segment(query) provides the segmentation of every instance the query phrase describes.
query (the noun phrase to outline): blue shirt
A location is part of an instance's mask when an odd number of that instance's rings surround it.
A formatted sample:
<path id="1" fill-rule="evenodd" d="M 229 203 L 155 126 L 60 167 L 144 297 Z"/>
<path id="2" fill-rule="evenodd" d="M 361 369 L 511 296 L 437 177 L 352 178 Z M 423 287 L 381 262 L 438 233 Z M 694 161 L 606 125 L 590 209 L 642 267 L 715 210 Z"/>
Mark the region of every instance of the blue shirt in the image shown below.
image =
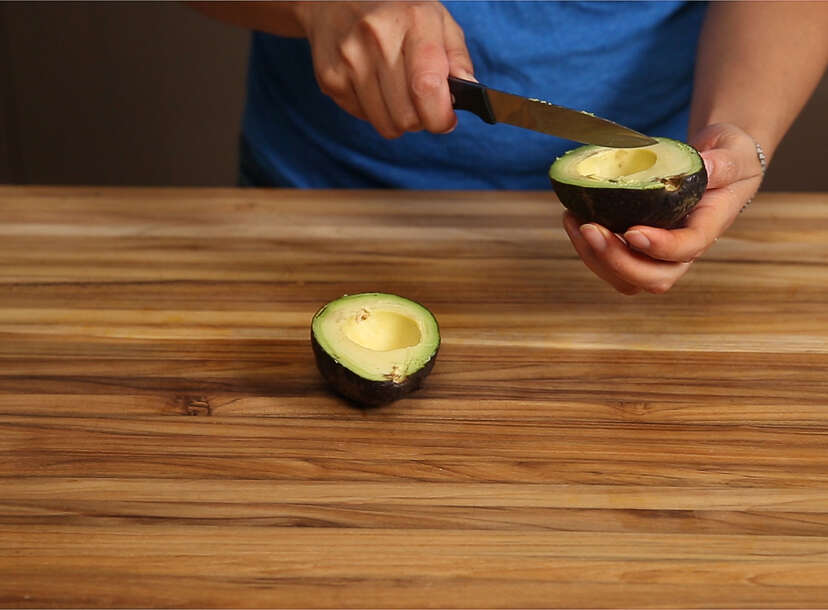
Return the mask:
<path id="1" fill-rule="evenodd" d="M 695 2 L 510 2 L 448 2 L 444 3 L 463 30 L 478 81 L 490 87 L 594 113 L 651 135 L 685 140 L 698 35 L 707 5 Z M 503 124 L 489 125 L 470 113 L 458 112 L 458 128 L 451 134 L 410 133 L 392 141 L 383 138 L 367 123 L 350 116 L 319 90 L 314 74 L 308 41 L 254 32 L 252 40 L 242 138 L 251 158 L 270 185 L 315 188 L 497 189 L 549 189 L 547 171 L 552 160 L 579 144 Z"/>

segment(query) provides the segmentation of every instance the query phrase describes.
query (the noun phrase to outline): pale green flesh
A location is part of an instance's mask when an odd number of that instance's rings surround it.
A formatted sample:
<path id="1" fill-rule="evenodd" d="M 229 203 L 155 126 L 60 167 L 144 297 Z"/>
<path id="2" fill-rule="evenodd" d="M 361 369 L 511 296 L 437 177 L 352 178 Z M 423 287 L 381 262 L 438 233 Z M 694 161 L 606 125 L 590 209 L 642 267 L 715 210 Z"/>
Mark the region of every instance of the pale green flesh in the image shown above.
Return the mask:
<path id="1" fill-rule="evenodd" d="M 568 152 L 556 160 L 550 169 L 550 176 L 559 182 L 593 188 L 630 188 L 643 189 L 672 188 L 668 178 L 692 174 L 702 169 L 702 161 L 695 149 L 681 142 L 665 138 L 655 138 L 659 141 L 653 145 L 636 148 L 614 148 L 595 146 L 583 146 Z"/>
<path id="2" fill-rule="evenodd" d="M 362 294 L 345 296 L 330 303 L 317 313 L 313 320 L 312 331 L 317 341 L 326 353 L 339 363 L 363 378 L 371 380 L 401 382 L 418 370 L 431 358 L 439 345 L 439 330 L 433 315 L 421 305 L 398 296 L 379 293 Z"/>

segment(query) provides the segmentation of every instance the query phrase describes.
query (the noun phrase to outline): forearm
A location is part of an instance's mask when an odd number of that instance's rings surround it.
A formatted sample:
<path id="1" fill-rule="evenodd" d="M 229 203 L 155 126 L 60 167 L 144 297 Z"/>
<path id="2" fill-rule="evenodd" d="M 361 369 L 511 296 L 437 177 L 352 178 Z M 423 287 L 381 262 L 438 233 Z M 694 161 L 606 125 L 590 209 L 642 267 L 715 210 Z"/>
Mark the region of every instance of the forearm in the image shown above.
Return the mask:
<path id="1" fill-rule="evenodd" d="M 699 43 L 689 130 L 691 135 L 707 125 L 718 123 L 732 123 L 740 127 L 761 144 L 767 156 L 771 157 L 781 140 L 817 85 L 828 63 L 828 3 L 760 2 L 711 2 Z"/>
<path id="2" fill-rule="evenodd" d="M 187 1 L 187 5 L 210 17 L 233 25 L 288 37 L 305 37 L 305 32 L 299 22 L 297 14 L 304 2 L 289 2 L 285 1 L 267 2 L 213 2 Z"/>

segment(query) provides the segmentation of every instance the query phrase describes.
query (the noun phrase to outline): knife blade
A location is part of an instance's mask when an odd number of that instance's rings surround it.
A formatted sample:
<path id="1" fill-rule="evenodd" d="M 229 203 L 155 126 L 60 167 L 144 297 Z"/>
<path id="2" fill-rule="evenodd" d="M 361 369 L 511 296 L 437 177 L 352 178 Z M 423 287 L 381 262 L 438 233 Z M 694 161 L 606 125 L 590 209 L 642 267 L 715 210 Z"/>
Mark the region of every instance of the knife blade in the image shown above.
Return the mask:
<path id="1" fill-rule="evenodd" d="M 541 100 L 519 96 L 489 88 L 479 83 L 449 76 L 448 81 L 455 109 L 470 111 L 489 124 L 504 123 L 579 142 L 617 148 L 637 147 L 655 144 L 656 140 L 612 121 L 584 112 L 552 104 Z"/>

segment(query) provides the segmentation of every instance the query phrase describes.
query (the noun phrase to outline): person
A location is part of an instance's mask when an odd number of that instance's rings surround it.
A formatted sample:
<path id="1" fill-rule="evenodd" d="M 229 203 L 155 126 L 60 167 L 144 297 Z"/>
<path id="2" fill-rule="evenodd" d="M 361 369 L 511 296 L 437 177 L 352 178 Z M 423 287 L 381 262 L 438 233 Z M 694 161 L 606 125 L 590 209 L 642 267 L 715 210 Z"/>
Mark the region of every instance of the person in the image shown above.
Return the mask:
<path id="1" fill-rule="evenodd" d="M 564 213 L 563 226 L 580 258 L 599 277 L 624 294 L 667 292 L 725 231 L 758 190 L 766 164 L 818 83 L 828 63 L 828 3 L 824 2 L 525 2 L 190 2 L 193 7 L 212 17 L 254 30 L 241 142 L 242 182 L 249 185 L 314 188 L 501 189 L 549 189 L 546 173 L 551 162 L 575 143 L 505 125 L 487 125 L 472 115 L 453 111 L 447 76 L 478 80 L 493 88 L 589 111 L 645 133 L 687 141 L 701 152 L 709 177 L 707 191 L 681 228 L 668 230 L 636 225 L 620 236 L 595 223 L 581 224 L 571 213 Z"/>

